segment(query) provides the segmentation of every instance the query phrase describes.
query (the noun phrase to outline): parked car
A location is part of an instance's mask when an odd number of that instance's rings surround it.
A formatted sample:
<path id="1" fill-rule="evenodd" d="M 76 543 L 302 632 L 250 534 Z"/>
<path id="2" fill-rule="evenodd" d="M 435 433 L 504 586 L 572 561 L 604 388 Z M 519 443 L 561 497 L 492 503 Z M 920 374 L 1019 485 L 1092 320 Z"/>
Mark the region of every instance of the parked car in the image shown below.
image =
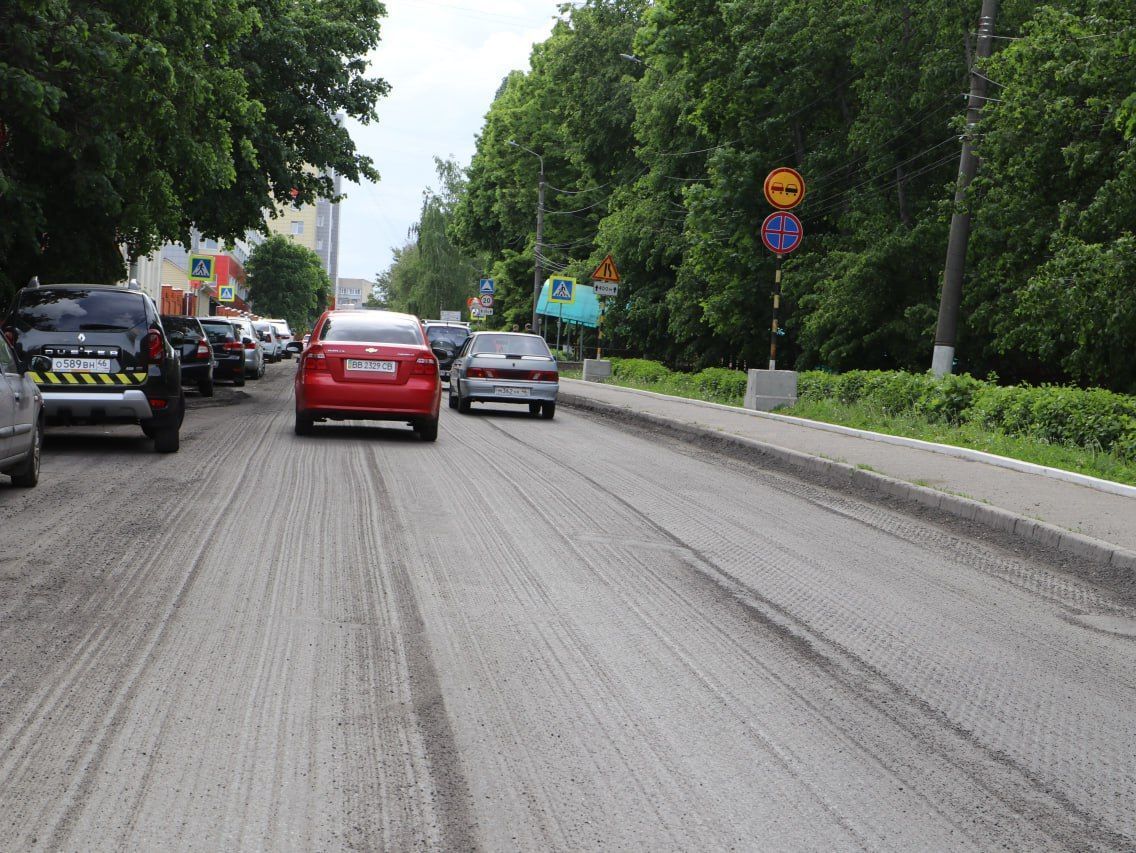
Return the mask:
<path id="1" fill-rule="evenodd" d="M 274 326 L 267 321 L 259 320 L 251 323 L 263 350 L 265 362 L 276 363 L 284 357 L 284 343 L 277 338 Z"/>
<path id="2" fill-rule="evenodd" d="M 441 387 L 436 354 L 432 352 L 419 320 L 412 315 L 376 310 L 332 310 L 324 313 L 317 323 L 309 346 L 304 350 L 295 378 L 295 432 L 299 435 L 311 434 L 316 420 L 354 420 L 407 421 L 425 442 L 437 440 Z"/>
<path id="3" fill-rule="evenodd" d="M 245 350 L 241 338 L 240 329 L 226 318 L 199 318 L 212 348 L 214 359 L 214 379 L 220 381 L 230 381 L 237 387 L 243 387 L 246 381 Z"/>
<path id="4" fill-rule="evenodd" d="M 36 385 L 23 369 L 7 340 L 0 335 L 0 473 L 11 477 L 13 485 L 20 487 L 33 487 L 38 483 L 44 430 L 43 397 Z"/>
<path id="5" fill-rule="evenodd" d="M 167 338 L 154 302 L 139 289 L 86 284 L 27 286 L 17 294 L 15 304 L 3 323 L 4 334 L 14 345 L 17 357 L 41 391 L 47 425 L 137 423 L 161 453 L 177 452 L 180 445 L 180 429 L 186 410 L 178 355 Z"/>
<path id="6" fill-rule="evenodd" d="M 257 380 L 263 377 L 265 373 L 265 361 L 264 350 L 260 343 L 250 320 L 242 317 L 222 317 L 213 319 L 224 319 L 231 323 L 239 332 L 239 339 L 243 346 L 245 359 L 245 377 Z"/>
<path id="7" fill-rule="evenodd" d="M 276 318 L 266 318 L 265 322 L 272 324 L 277 337 L 284 349 L 283 358 L 291 358 L 291 350 L 287 348 L 288 343 L 292 341 L 294 337 L 287 320 Z"/>
<path id="8" fill-rule="evenodd" d="M 174 348 L 180 351 L 182 386 L 195 385 L 202 397 L 210 397 L 214 395 L 214 357 L 212 347 L 203 327 L 197 317 L 167 315 L 162 315 L 161 320 L 167 335 Z"/>
<path id="9" fill-rule="evenodd" d="M 539 335 L 507 332 L 475 332 L 466 341 L 453 364 L 450 380 L 448 402 L 450 407 L 467 414 L 473 402 L 527 404 L 531 415 L 541 414 L 546 420 L 554 418 L 559 386 L 558 366 L 546 343 Z"/>
<path id="10" fill-rule="evenodd" d="M 439 351 L 439 369 L 443 381 L 449 380 L 452 363 L 470 334 L 469 324 L 449 321 L 431 320 L 426 320 L 423 324 L 432 348 Z"/>

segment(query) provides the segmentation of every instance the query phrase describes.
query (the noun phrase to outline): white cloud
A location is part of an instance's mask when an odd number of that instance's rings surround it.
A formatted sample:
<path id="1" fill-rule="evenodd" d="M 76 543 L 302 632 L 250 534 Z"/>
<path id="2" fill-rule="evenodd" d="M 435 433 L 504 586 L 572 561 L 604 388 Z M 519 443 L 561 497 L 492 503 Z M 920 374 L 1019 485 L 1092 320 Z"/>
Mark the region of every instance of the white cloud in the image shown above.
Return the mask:
<path id="1" fill-rule="evenodd" d="M 555 0 L 388 0 L 382 42 L 371 58 L 373 73 L 386 79 L 392 86 L 391 95 L 378 104 L 379 122 L 366 126 L 348 122 L 358 150 L 372 158 L 383 177 L 379 184 L 345 185 L 347 199 L 342 206 L 339 274 L 343 277 L 371 278 L 391 263 L 391 248 L 404 244 L 409 227 L 417 220 L 423 189 L 435 183 L 433 157 L 455 157 L 465 166 L 474 152 L 475 140 L 499 84 L 512 69 L 527 69 L 532 45 L 547 38 L 558 9 Z"/>

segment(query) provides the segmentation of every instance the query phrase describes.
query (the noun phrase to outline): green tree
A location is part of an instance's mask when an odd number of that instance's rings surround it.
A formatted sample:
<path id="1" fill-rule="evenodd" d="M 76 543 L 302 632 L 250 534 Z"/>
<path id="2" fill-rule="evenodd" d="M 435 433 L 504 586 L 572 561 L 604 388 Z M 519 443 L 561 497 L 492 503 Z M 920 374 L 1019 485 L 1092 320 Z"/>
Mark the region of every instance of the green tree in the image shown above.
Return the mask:
<path id="1" fill-rule="evenodd" d="M 262 211 L 290 198 L 294 187 L 301 202 L 332 191 L 322 172 L 332 167 L 348 178 L 377 177 L 371 162 L 357 152 L 336 116 L 342 113 L 367 121 L 388 85 L 366 77 L 364 54 L 377 44 L 383 5 L 375 0 L 328 0 L 318 3 L 287 0 L 173 0 L 160 4 L 127 0 L 22 0 L 0 5 L 0 113 L 7 132 L 0 159 L 0 301 L 33 274 L 50 279 L 113 281 L 124 276 L 123 245 L 130 256 L 144 255 L 165 241 L 185 241 L 194 225 L 213 238 L 234 239 L 262 223 Z"/>
<path id="2" fill-rule="evenodd" d="M 246 265 L 247 281 L 252 305 L 260 315 L 286 319 L 291 327 L 299 329 L 311 328 L 327 301 L 331 290 L 331 282 L 317 254 L 281 235 L 275 235 L 254 248 Z"/>

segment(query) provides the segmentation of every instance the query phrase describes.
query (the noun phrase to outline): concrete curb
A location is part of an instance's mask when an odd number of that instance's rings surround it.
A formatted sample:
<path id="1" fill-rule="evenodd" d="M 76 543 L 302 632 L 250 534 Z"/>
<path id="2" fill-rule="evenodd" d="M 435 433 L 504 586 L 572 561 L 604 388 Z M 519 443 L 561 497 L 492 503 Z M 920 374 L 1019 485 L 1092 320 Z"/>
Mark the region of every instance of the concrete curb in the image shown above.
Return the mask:
<path id="1" fill-rule="evenodd" d="M 622 392 L 667 401 L 677 400 L 687 404 L 791 424 L 815 430 L 840 434 L 893 445 L 917 448 L 931 452 L 966 459 L 1021 472 L 1039 475 L 1107 493 L 1136 498 L 1136 487 L 1085 475 L 962 447 L 897 436 L 769 412 L 758 411 L 706 401 L 671 396 L 645 390 L 613 385 L 607 385 Z M 579 381 L 563 379 L 563 385 Z"/>
<path id="2" fill-rule="evenodd" d="M 772 458 L 793 467 L 822 477 L 836 485 L 851 485 L 865 488 L 899 499 L 913 501 L 998 531 L 1011 534 L 1041 545 L 1136 575 L 1136 553 L 1094 538 L 1062 529 L 1054 525 L 973 500 L 913 484 L 872 471 L 759 441 L 658 415 L 596 401 L 569 393 L 562 387 L 558 398 L 561 403 L 573 408 L 619 418 L 638 420 L 679 436 L 712 440 Z"/>

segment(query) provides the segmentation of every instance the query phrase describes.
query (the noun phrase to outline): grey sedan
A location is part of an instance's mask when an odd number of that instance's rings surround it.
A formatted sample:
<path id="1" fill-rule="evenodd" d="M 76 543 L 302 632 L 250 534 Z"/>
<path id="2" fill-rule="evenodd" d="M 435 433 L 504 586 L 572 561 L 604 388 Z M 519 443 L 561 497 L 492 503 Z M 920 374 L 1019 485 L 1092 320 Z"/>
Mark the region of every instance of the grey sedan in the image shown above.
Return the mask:
<path id="1" fill-rule="evenodd" d="M 503 332 L 476 332 L 468 338 L 453 363 L 449 387 L 449 407 L 468 413 L 473 402 L 519 404 L 527 405 L 531 415 L 541 414 L 546 420 L 554 417 L 557 398 L 559 377 L 557 364 L 544 340 L 539 335 Z"/>

